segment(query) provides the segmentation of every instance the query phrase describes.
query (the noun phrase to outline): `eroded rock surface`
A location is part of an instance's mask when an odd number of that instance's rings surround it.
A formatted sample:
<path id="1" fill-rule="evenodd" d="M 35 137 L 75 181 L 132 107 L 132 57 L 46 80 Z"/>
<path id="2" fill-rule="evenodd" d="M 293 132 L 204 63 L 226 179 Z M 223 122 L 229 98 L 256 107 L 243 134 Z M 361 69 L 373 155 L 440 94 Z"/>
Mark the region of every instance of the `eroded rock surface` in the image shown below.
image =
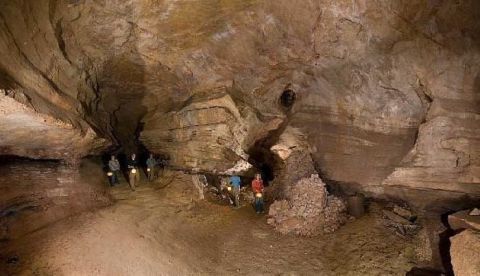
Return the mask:
<path id="1" fill-rule="evenodd" d="M 241 167 L 248 162 L 248 156 L 246 152 L 253 144 L 258 139 L 266 136 L 269 131 L 277 127 L 282 120 L 278 118 L 272 118 L 263 122 L 259 119 L 253 110 L 246 105 L 237 106 L 231 96 L 225 92 L 220 91 L 216 94 L 209 94 L 192 98 L 188 105 L 177 111 L 173 111 L 165 114 L 156 112 L 154 116 L 146 119 L 145 128 L 140 138 L 148 148 L 159 149 L 170 157 L 170 165 L 182 168 L 197 169 L 222 173 L 235 167 Z M 249 168 L 247 164 L 244 170 Z"/>
<path id="2" fill-rule="evenodd" d="M 106 139 L 99 138 L 90 127 L 84 133 L 80 130 L 69 124 L 63 122 L 50 116 L 38 113 L 24 105 L 3 94 L 0 94 L 0 155 L 14 155 L 28 157 L 50 159 L 62 159 L 70 161 L 76 160 L 88 154 L 98 153 L 108 145 Z"/>
<path id="3" fill-rule="evenodd" d="M 106 190 L 106 178 L 100 166 L 88 160 L 83 161 L 80 165 L 80 169 L 51 161 L 46 162 L 18 160 L 8 161 L 0 160 L 0 212 L 0 240 L 4 241 L 19 238 L 28 233 L 35 231 L 52 223 L 78 213 L 109 205 L 112 201 Z"/>
<path id="4" fill-rule="evenodd" d="M 306 136 L 299 130 L 288 126 L 282 133 L 278 139 L 277 143 L 270 148 L 270 149 L 274 154 L 276 160 L 275 177 L 271 187 L 268 188 L 268 197 L 276 199 L 283 199 L 287 197 L 290 189 L 294 189 L 295 184 L 302 178 L 308 178 L 313 174 L 317 174 L 311 154 L 311 150 L 306 140 Z"/>
<path id="5" fill-rule="evenodd" d="M 345 0 L 265 1 L 261 0 L 239 1 L 146 1 L 39 1 L 22 0 L 0 2 L 0 88 L 23 92 L 32 106 L 85 132 L 90 127 L 100 136 L 123 146 L 125 150 L 133 150 L 138 136 L 151 152 L 169 154 L 174 166 L 208 172 L 223 172 L 246 160 L 247 149 L 284 123 L 297 129 L 306 136 L 311 158 L 325 179 L 378 195 L 388 192 L 396 196 L 413 191 L 450 192 L 444 196 L 479 195 L 479 125 L 480 3 L 476 1 L 353 1 Z M 297 94 L 293 105 L 285 109 L 278 100 L 286 88 Z"/>

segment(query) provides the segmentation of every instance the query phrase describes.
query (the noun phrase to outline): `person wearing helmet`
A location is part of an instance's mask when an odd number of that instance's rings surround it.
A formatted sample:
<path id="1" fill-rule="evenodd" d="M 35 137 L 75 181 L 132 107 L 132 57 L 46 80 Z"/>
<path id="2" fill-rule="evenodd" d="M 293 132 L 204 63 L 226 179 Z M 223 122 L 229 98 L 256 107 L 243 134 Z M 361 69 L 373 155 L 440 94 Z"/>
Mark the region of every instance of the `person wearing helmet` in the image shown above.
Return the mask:
<path id="1" fill-rule="evenodd" d="M 254 181 L 253 179 L 251 185 L 252 186 L 252 190 L 254 194 L 255 198 L 255 203 L 254 201 L 255 209 L 257 214 L 265 212 L 264 211 L 264 205 L 263 198 L 264 186 L 263 181 L 260 174 L 256 173 Z"/>
<path id="2" fill-rule="evenodd" d="M 232 175 L 230 178 L 230 183 L 232 187 L 232 194 L 234 198 L 234 203 L 236 208 L 238 208 L 240 207 L 239 198 L 240 192 L 241 180 L 239 176 L 237 175 Z"/>
<path id="3" fill-rule="evenodd" d="M 153 181 L 155 177 L 155 171 L 157 164 L 157 163 L 156 159 L 155 159 L 153 154 L 150 154 L 150 155 L 146 162 L 147 168 L 147 173 L 148 179 L 149 181 Z"/>
<path id="4" fill-rule="evenodd" d="M 120 172 L 120 165 L 118 159 L 116 159 L 115 155 L 112 155 L 111 158 L 108 163 L 109 170 L 111 175 L 110 176 L 110 182 L 111 186 L 115 186 L 115 184 L 119 184 L 118 175 L 119 170 Z"/>
<path id="5" fill-rule="evenodd" d="M 138 183 L 140 180 L 140 172 L 138 169 L 138 161 L 135 154 L 132 154 L 127 163 L 127 167 L 129 171 L 129 184 L 132 190 L 135 190 L 136 184 L 138 185 Z"/>

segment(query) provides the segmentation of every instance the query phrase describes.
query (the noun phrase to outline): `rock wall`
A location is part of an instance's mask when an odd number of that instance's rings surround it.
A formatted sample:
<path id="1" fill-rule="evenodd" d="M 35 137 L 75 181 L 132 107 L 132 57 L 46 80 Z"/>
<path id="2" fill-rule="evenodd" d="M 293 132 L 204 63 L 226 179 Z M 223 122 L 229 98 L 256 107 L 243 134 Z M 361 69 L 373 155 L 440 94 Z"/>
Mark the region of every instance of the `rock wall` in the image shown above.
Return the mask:
<path id="1" fill-rule="evenodd" d="M 0 160 L 0 218 L 0 240 L 15 239 L 71 215 L 96 208 L 105 206 L 111 203 L 111 199 L 106 190 L 107 179 L 100 166 L 84 159 L 79 168 L 75 168 L 56 162 L 50 161 L 46 162 L 22 160 Z"/>
<path id="2" fill-rule="evenodd" d="M 105 148 L 108 143 L 105 139 L 98 138 L 94 131 L 90 127 L 84 133 L 70 124 L 65 123 L 50 116 L 38 113 L 29 107 L 18 102 L 13 98 L 0 94 L 0 155 L 12 155 L 37 158 L 50 159 L 61 159 L 73 162 L 83 156 L 93 153 L 99 153 L 101 149 Z"/>
<path id="3" fill-rule="evenodd" d="M 416 191 L 479 196 L 479 113 L 480 3 L 474 0 L 460 1 L 321 0 L 290 1 L 236 0 L 219 2 L 214 0 L 190 1 L 163 0 L 117 1 L 43 1 L 21 0 L 0 2 L 0 55 L 0 88 L 23 93 L 35 109 L 67 122 L 84 132 L 90 127 L 99 136 L 121 145 L 128 151 L 134 149 L 137 136 L 152 152 L 169 154 L 175 166 L 207 172 L 222 172 L 246 160 L 247 149 L 279 126 L 286 124 L 297 129 L 306 136 L 312 158 L 324 179 L 379 195 L 387 193 L 397 196 Z M 296 101 L 291 108 L 284 108 L 278 100 L 285 88 L 296 92 Z"/>

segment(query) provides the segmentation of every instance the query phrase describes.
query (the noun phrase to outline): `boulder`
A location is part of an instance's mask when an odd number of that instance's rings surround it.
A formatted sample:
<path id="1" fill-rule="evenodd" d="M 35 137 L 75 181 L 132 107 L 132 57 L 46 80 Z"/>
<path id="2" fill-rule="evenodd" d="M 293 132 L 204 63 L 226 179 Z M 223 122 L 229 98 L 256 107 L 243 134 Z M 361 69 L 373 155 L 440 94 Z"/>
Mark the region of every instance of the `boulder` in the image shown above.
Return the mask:
<path id="1" fill-rule="evenodd" d="M 450 238 L 451 244 L 450 253 L 453 270 L 456 276 L 471 276 L 480 275 L 480 232 L 474 230 L 468 229 Z"/>
<path id="2" fill-rule="evenodd" d="M 469 212 L 469 215 L 472 216 L 480 216 L 480 209 L 478 208 L 474 208 L 473 210 Z"/>
<path id="3" fill-rule="evenodd" d="M 464 210 L 452 214 L 448 216 L 448 223 L 451 229 L 456 230 L 456 231 L 464 229 L 473 229 L 479 231 L 480 231 L 480 218 L 479 216 L 475 216 L 469 215 L 470 211 L 471 210 Z"/>
<path id="4" fill-rule="evenodd" d="M 398 235 L 405 237 L 411 237 L 417 234 L 421 227 L 417 222 L 416 224 L 416 218 L 410 210 L 406 208 L 401 207 L 395 204 L 390 209 L 392 210 L 386 209 L 382 210 L 383 216 L 383 222 L 384 226 L 385 226 L 393 231 Z"/>

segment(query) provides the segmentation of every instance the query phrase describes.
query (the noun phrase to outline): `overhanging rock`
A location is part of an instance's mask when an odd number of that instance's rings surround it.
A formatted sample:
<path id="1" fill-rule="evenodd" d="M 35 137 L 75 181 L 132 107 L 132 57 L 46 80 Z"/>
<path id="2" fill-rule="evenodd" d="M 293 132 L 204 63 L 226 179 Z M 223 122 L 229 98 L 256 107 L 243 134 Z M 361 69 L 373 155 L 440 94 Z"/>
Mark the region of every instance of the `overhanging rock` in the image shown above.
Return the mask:
<path id="1" fill-rule="evenodd" d="M 248 158 L 246 151 L 255 140 L 267 134 L 271 129 L 275 129 L 282 120 L 278 118 L 273 118 L 264 122 L 260 121 L 252 108 L 245 106 L 239 107 L 228 93 L 222 91 L 214 93 L 207 93 L 197 94 L 186 102 L 184 107 L 178 110 L 167 113 L 152 113 L 145 121 L 144 129 L 140 136 L 141 140 L 149 150 L 169 156 L 171 166 L 198 171 L 216 172 L 215 173 L 235 171 L 237 172 L 246 170 L 252 166 L 247 162 Z"/>

